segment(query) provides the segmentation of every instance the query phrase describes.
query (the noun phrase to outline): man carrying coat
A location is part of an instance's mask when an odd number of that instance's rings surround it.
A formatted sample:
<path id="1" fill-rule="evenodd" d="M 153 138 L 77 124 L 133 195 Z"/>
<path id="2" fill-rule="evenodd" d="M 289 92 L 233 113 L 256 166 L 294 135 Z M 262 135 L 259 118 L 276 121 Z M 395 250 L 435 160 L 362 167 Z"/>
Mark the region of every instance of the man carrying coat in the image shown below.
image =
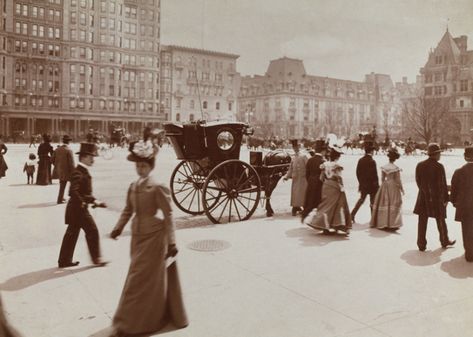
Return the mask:
<path id="1" fill-rule="evenodd" d="M 428 147 L 428 153 L 429 158 L 419 163 L 416 168 L 416 182 L 419 189 L 416 204 L 413 212 L 418 215 L 418 231 L 417 244 L 420 251 L 425 251 L 427 246 L 426 235 L 428 217 L 436 219 L 440 242 L 443 248 L 450 246 L 455 244 L 455 240 L 451 241 L 448 236 L 448 229 L 445 221 L 446 217 L 446 209 L 449 199 L 444 166 L 438 162 L 440 160 L 441 152 L 439 145 L 435 143 L 431 143 Z"/>
<path id="2" fill-rule="evenodd" d="M 355 222 L 355 217 L 357 212 L 364 202 L 368 194 L 370 198 L 370 208 L 372 209 L 375 197 L 377 192 L 379 188 L 379 182 L 376 163 L 373 158 L 374 146 L 373 142 L 369 141 L 365 141 L 365 154 L 358 162 L 356 170 L 356 175 L 359 183 L 359 187 L 360 197 L 353 209 L 351 215 L 352 222 Z"/>
<path id="3" fill-rule="evenodd" d="M 292 160 L 290 164 L 289 170 L 284 178 L 284 180 L 292 179 L 291 192 L 291 197 L 292 215 L 296 216 L 298 212 L 301 212 L 304 205 L 306 191 L 307 187 L 306 174 L 306 164 L 308 160 L 306 156 L 300 154 L 300 148 L 297 140 L 291 140 L 292 144 L 295 155 Z"/>
<path id="4" fill-rule="evenodd" d="M 65 202 L 64 195 L 65 188 L 67 183 L 70 179 L 71 175 L 74 170 L 75 165 L 72 151 L 68 145 L 72 138 L 67 135 L 63 135 L 63 145 L 58 147 L 54 152 L 54 165 L 58 175 L 59 181 L 59 191 L 57 199 L 57 203 L 60 204 Z"/>
<path id="5" fill-rule="evenodd" d="M 473 262 L 473 147 L 470 146 L 465 148 L 464 157 L 467 163 L 463 166 L 455 171 L 452 178 L 450 200 L 456 209 L 455 220 L 461 222 L 463 243 L 465 251 L 465 259 L 469 262 Z"/>
<path id="6" fill-rule="evenodd" d="M 304 209 L 301 215 L 303 220 L 313 209 L 317 208 L 321 200 L 322 187 L 323 183 L 320 178 L 321 172 L 321 166 L 325 161 L 325 157 L 327 146 L 325 141 L 320 139 L 315 141 L 315 155 L 308 159 L 306 166 L 306 173 L 307 187 L 305 199 Z"/>
<path id="7" fill-rule="evenodd" d="M 99 266 L 104 266 L 108 263 L 102 260 L 100 251 L 98 230 L 94 220 L 88 210 L 89 203 L 96 207 L 106 207 L 105 203 L 97 201 L 92 194 L 92 179 L 88 171 L 88 167 L 92 166 L 94 162 L 94 157 L 98 156 L 97 151 L 97 146 L 93 143 L 80 143 L 79 162 L 71 177 L 71 183 L 69 191 L 70 198 L 66 207 L 65 222 L 68 226 L 63 238 L 58 263 L 59 268 L 69 267 L 78 265 L 79 261 L 73 261 L 73 254 L 81 228 L 84 230 L 89 251 L 94 265 Z"/>

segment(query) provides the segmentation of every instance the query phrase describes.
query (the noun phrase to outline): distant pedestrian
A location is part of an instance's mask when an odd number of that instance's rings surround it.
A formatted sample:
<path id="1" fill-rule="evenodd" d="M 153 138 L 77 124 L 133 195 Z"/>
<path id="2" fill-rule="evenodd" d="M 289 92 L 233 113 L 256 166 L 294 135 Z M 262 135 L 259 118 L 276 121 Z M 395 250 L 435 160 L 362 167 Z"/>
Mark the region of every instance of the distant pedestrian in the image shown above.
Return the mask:
<path id="1" fill-rule="evenodd" d="M 98 156 L 97 151 L 97 145 L 90 143 L 80 143 L 79 162 L 71 177 L 71 184 L 69 190 L 69 194 L 70 198 L 66 207 L 65 218 L 65 222 L 68 226 L 63 238 L 58 261 L 59 268 L 69 267 L 78 265 L 79 261 L 73 261 L 73 256 L 76 243 L 81 229 L 83 229 L 85 233 L 88 248 L 94 265 L 99 266 L 105 266 L 108 262 L 103 261 L 101 257 L 99 239 L 99 233 L 94 220 L 88 210 L 88 206 L 91 204 L 95 207 L 106 207 L 105 203 L 98 201 L 92 194 L 92 179 L 88 171 L 88 167 L 92 166 L 94 162 L 94 157 Z"/>
<path id="2" fill-rule="evenodd" d="M 413 212 L 418 215 L 418 231 L 417 244 L 420 251 L 425 251 L 427 245 L 426 234 L 428 218 L 435 218 L 436 220 L 439 233 L 440 242 L 443 248 L 450 246 L 455 244 L 455 240 L 451 241 L 448 236 L 448 229 L 445 221 L 446 217 L 446 209 L 449 199 L 444 166 L 438 162 L 440 160 L 441 152 L 439 145 L 435 143 L 428 144 L 427 154 L 429 158 L 417 164 L 416 171 L 416 182 L 419 189 L 416 204 Z"/>
<path id="3" fill-rule="evenodd" d="M 36 155 L 30 152 L 28 160 L 25 163 L 23 169 L 23 173 L 24 171 L 27 175 L 27 184 L 30 184 L 30 180 L 32 185 L 34 182 L 34 174 L 36 170 L 37 161 L 36 160 Z"/>
<path id="4" fill-rule="evenodd" d="M 369 194 L 370 200 L 370 209 L 372 210 L 374 199 L 379 187 L 379 183 L 378 178 L 376 162 L 373 158 L 374 149 L 374 144 L 370 141 L 366 141 L 364 145 L 365 147 L 365 154 L 358 162 L 356 170 L 356 175 L 359 183 L 359 187 L 360 197 L 354 207 L 351 213 L 351 222 L 356 222 L 355 217 L 359 209 L 362 205 Z"/>
<path id="5" fill-rule="evenodd" d="M 321 179 L 322 165 L 325 161 L 325 157 L 327 148 L 327 143 L 323 140 L 316 140 L 315 145 L 315 155 L 308 159 L 306 166 L 306 174 L 307 186 L 305 200 L 304 209 L 301 215 L 303 220 L 313 209 L 317 208 L 321 200 L 322 188 L 323 182 Z"/>
<path id="6" fill-rule="evenodd" d="M 69 135 L 64 135 L 62 140 L 63 144 L 56 149 L 54 153 L 54 169 L 57 173 L 59 181 L 59 191 L 57 199 L 58 204 L 65 202 L 64 196 L 64 192 L 68 181 L 70 181 L 71 175 L 74 170 L 75 165 L 74 160 L 73 151 L 69 148 L 69 144 L 72 139 Z"/>
<path id="7" fill-rule="evenodd" d="M 149 175 L 155 166 L 155 157 L 158 151 L 156 146 L 149 140 L 145 142 L 141 141 L 131 145 L 130 153 L 127 159 L 136 163 L 136 170 L 139 177 L 137 181 L 130 184 L 127 195 L 126 204 L 118 221 L 110 236 L 115 239 L 121 234 L 129 219 L 133 216 L 131 227 L 132 236 L 131 241 L 131 261 L 127 276 L 118 307 L 113 318 L 114 336 L 128 336 L 146 333 L 154 333 L 165 327 L 169 320 L 178 328 L 187 327 L 188 321 L 183 302 L 177 268 L 175 260 L 167 267 L 166 259 L 175 257 L 178 252 L 175 240 L 170 193 L 168 188 L 155 182 Z M 158 213 L 162 213 L 162 217 L 157 217 Z"/>
<path id="8" fill-rule="evenodd" d="M 403 187 L 400 175 L 401 169 L 393 163 L 401 156 L 396 149 L 390 149 L 387 155 L 389 159 L 389 163 L 381 167 L 382 184 L 375 197 L 371 219 L 370 226 L 375 228 L 396 230 L 402 226 L 402 217 L 401 213 L 402 201 L 402 196 L 404 193 Z"/>
<path id="9" fill-rule="evenodd" d="M 469 262 L 473 262 L 473 147 L 469 146 L 465 148 L 464 157 L 467 163 L 463 166 L 454 172 L 451 182 L 451 192 L 450 199 L 456 209 L 455 221 L 461 222 L 463 243 L 465 254 L 465 259 Z"/>
<path id="10" fill-rule="evenodd" d="M 6 145 L 4 144 L 2 135 L 0 135 L 0 179 L 6 175 L 6 171 L 8 170 L 8 167 L 4 158 L 4 155 L 7 153 L 8 149 Z"/>
<path id="11" fill-rule="evenodd" d="M 30 140 L 29 148 L 31 148 L 32 144 L 34 148 L 35 146 L 36 148 L 36 137 L 35 135 L 31 135 Z"/>
<path id="12" fill-rule="evenodd" d="M 344 168 L 337 162 L 342 153 L 340 148 L 334 146 L 330 151 L 330 161 L 321 164 L 323 169 L 322 174 L 323 183 L 321 201 L 317 208 L 317 212 L 313 211 L 305 218 L 304 223 L 316 229 L 322 230 L 326 234 L 332 233 L 330 230 L 341 231 L 348 235 L 351 225 L 350 214 L 341 173 Z"/>
<path id="13" fill-rule="evenodd" d="M 54 154 L 54 150 L 50 143 L 52 138 L 47 134 L 43 134 L 43 142 L 39 145 L 37 153 L 39 158 L 38 169 L 36 184 L 39 185 L 47 185 L 52 184 L 51 164 L 52 164 L 51 156 Z"/>
<path id="14" fill-rule="evenodd" d="M 295 154 L 290 164 L 289 170 L 284 178 L 284 180 L 292 179 L 291 190 L 291 197 L 292 215 L 296 216 L 298 212 L 301 212 L 304 205 L 307 186 L 306 173 L 306 166 L 308 159 L 305 155 L 300 155 L 300 146 L 297 140 L 292 140 L 291 142 Z"/>

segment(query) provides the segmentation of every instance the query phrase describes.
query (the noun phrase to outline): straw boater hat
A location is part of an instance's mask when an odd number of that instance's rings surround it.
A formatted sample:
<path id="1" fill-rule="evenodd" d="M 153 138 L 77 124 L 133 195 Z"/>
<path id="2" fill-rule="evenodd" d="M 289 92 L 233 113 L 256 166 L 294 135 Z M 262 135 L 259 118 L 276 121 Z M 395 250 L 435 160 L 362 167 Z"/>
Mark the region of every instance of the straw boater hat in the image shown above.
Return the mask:
<path id="1" fill-rule="evenodd" d="M 441 152 L 440 146 L 436 143 L 430 143 L 428 146 L 427 153 L 429 156 L 437 153 Z"/>
<path id="2" fill-rule="evenodd" d="M 80 144 L 80 150 L 75 154 L 84 155 L 98 156 L 98 149 L 96 144 L 94 143 L 89 143 L 85 142 Z"/>
<path id="3" fill-rule="evenodd" d="M 157 154 L 160 149 L 149 140 L 145 141 L 141 140 L 137 142 L 131 142 L 129 148 L 130 153 L 127 157 L 127 160 L 135 162 L 146 162 L 154 166 L 154 161 Z"/>

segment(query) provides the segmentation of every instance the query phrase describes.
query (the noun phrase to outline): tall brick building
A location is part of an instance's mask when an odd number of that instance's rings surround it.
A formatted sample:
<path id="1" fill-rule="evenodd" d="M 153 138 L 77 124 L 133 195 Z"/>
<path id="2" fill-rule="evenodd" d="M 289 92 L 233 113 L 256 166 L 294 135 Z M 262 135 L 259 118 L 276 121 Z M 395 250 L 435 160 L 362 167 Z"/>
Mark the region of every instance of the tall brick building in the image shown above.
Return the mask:
<path id="1" fill-rule="evenodd" d="M 111 124 L 123 126 L 131 132 L 140 132 L 145 124 L 158 124 L 167 119 L 160 106 L 159 88 L 160 0 L 0 0 L 0 11 L 2 18 L 0 32 L 0 133 L 8 135 L 24 131 L 26 136 L 46 132 L 53 134 L 67 133 L 81 138 L 89 127 L 107 133 Z"/>

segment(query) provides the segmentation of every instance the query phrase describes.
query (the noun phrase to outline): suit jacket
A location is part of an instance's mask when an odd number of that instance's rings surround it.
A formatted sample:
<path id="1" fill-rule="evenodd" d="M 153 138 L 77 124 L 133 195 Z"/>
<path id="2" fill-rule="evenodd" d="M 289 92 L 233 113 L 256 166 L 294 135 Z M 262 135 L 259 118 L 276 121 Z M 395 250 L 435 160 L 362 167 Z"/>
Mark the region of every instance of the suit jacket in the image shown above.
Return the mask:
<path id="1" fill-rule="evenodd" d="M 446 208 L 445 203 L 449 202 L 448 188 L 447 190 L 446 176 L 444 166 L 434 159 L 429 158 L 417 164 L 416 171 L 416 182 L 419 189 L 416 204 L 414 209 L 414 213 L 420 215 L 437 218 L 446 218 Z"/>
<path id="2" fill-rule="evenodd" d="M 70 198 L 66 207 L 65 222 L 66 224 L 70 224 L 84 221 L 85 218 L 90 215 L 88 211 L 88 204 L 92 203 L 97 199 L 92 194 L 92 179 L 87 169 L 78 164 L 71 177 L 71 182 L 69 190 L 69 194 Z"/>
<path id="3" fill-rule="evenodd" d="M 75 165 L 74 162 L 74 158 L 72 150 L 68 146 L 64 144 L 56 149 L 53 156 L 54 158 L 54 166 L 57 171 L 58 179 L 62 181 L 69 181 Z"/>
<path id="4" fill-rule="evenodd" d="M 450 199 L 456 209 L 455 220 L 458 221 L 469 221 L 473 220 L 473 163 L 467 163 L 462 167 L 456 170 L 453 175 L 451 182 L 451 190 Z"/>
<path id="5" fill-rule="evenodd" d="M 168 244 L 175 244 L 174 227 L 172 213 L 170 193 L 169 188 L 156 183 L 151 177 L 147 177 L 139 184 L 136 182 L 131 183 L 127 194 L 126 205 L 114 229 L 119 230 L 121 232 L 134 213 L 131 226 L 132 234 L 137 235 L 149 234 L 154 232 L 161 231 L 166 235 Z"/>
<path id="6" fill-rule="evenodd" d="M 372 193 L 376 193 L 379 187 L 379 181 L 377 171 L 376 163 L 374 159 L 373 159 L 371 155 L 364 155 L 358 162 L 356 170 L 356 174 L 359 184 L 359 190 L 361 193 L 365 193 L 369 194 Z"/>
<path id="7" fill-rule="evenodd" d="M 320 177 L 322 171 L 321 166 L 325 161 L 321 154 L 316 154 L 308 160 L 306 166 L 306 178 L 309 185 L 312 184 L 322 184 L 322 180 L 321 182 Z"/>

